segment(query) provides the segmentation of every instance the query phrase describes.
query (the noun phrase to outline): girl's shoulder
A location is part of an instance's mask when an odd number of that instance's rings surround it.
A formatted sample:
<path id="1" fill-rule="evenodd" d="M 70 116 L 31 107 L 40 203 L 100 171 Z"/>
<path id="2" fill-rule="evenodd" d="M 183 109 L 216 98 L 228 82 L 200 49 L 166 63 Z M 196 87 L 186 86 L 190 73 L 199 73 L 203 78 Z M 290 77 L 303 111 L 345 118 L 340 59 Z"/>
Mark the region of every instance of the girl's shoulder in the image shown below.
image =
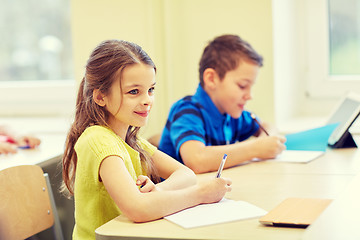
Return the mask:
<path id="1" fill-rule="evenodd" d="M 104 126 L 97 125 L 94 125 L 87 127 L 84 131 L 82 135 L 86 135 L 103 134 L 111 134 L 109 135 L 114 134 L 115 136 L 115 133 L 110 129 Z"/>
<path id="2" fill-rule="evenodd" d="M 96 125 L 92 125 L 94 126 L 87 127 L 81 135 L 81 137 L 84 136 L 90 138 L 104 138 L 102 137 L 111 138 L 116 138 L 117 136 L 111 129 L 104 126 Z"/>
<path id="3" fill-rule="evenodd" d="M 82 133 L 77 142 L 77 145 L 84 145 L 82 144 L 91 145 L 108 145 L 109 143 L 113 143 L 121 141 L 120 137 L 119 137 L 110 129 L 106 127 L 97 125 L 93 125 L 85 129 L 86 130 Z"/>

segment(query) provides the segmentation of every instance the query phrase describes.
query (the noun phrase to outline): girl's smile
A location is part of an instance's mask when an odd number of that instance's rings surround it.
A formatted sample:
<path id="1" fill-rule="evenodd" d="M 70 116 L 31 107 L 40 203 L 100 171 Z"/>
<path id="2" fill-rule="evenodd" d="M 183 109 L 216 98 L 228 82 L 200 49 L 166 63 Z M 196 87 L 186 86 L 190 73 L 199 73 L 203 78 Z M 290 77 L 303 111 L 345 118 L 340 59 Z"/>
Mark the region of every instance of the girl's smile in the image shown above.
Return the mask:
<path id="1" fill-rule="evenodd" d="M 134 111 L 135 113 L 142 117 L 148 117 L 148 116 L 150 112 L 150 108 L 149 110 L 143 111 Z"/>

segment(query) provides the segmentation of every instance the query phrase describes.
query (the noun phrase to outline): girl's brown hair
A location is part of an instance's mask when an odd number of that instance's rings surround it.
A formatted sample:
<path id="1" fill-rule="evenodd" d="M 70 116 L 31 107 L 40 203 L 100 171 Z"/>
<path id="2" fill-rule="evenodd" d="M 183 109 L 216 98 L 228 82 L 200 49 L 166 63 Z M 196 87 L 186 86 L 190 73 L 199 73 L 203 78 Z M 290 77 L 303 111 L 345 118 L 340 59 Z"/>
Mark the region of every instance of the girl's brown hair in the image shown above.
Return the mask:
<path id="1" fill-rule="evenodd" d="M 128 66 L 139 63 L 143 63 L 152 67 L 156 70 L 155 64 L 143 49 L 136 44 L 121 40 L 108 40 L 99 44 L 93 51 L 87 61 L 85 75 L 80 84 L 76 104 L 75 119 L 68 133 L 66 141 L 65 149 L 62 161 L 62 171 L 63 183 L 61 189 L 63 193 L 69 192 L 72 196 L 74 192 L 74 185 L 77 161 L 77 157 L 74 146 L 79 137 L 86 128 L 93 125 L 108 126 L 107 121 L 109 114 L 107 110 L 94 102 L 93 95 L 94 89 L 99 89 L 104 95 L 108 94 L 113 83 L 117 79 L 122 76 L 122 71 Z M 149 177 L 155 182 L 159 181 L 155 168 L 149 155 L 138 145 L 137 138 L 137 134 L 140 128 L 136 127 L 130 126 L 127 132 L 125 142 L 134 149 L 139 152 L 143 168 L 145 168 Z"/>

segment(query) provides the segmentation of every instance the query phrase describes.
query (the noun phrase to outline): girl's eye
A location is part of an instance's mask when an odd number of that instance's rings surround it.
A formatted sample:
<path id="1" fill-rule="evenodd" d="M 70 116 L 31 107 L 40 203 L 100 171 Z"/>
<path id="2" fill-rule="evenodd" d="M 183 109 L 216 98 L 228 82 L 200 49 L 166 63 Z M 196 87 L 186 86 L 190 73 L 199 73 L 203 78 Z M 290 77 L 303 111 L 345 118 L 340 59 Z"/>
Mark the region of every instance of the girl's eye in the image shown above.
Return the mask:
<path id="1" fill-rule="evenodd" d="M 155 89 L 155 87 L 152 87 L 149 89 L 149 93 L 154 93 Z"/>
<path id="2" fill-rule="evenodd" d="M 138 89 L 134 89 L 130 91 L 129 92 L 129 93 L 134 95 L 140 92 L 139 91 Z"/>
<path id="3" fill-rule="evenodd" d="M 238 85 L 240 89 L 245 89 L 246 87 L 247 86 Z"/>

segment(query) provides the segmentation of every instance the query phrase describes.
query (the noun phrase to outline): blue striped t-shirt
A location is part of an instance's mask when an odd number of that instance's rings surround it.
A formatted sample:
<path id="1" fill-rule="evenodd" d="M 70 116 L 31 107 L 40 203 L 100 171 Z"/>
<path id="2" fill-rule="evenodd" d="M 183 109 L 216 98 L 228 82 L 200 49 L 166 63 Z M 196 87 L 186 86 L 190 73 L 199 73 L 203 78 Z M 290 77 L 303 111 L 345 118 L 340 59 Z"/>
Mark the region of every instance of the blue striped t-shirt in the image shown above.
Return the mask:
<path id="1" fill-rule="evenodd" d="M 243 111 L 241 116 L 237 119 L 232 118 L 229 114 L 221 114 L 211 99 L 201 86 L 199 85 L 196 92 L 193 96 L 187 96 L 177 101 L 171 108 L 166 125 L 163 130 L 159 146 L 159 150 L 164 152 L 183 163 L 179 151 L 181 145 L 185 142 L 191 140 L 195 140 L 203 142 L 207 146 L 212 146 L 230 144 L 247 139 L 258 131 L 259 127 L 253 120 L 250 115 L 251 113 L 247 111 Z"/>

